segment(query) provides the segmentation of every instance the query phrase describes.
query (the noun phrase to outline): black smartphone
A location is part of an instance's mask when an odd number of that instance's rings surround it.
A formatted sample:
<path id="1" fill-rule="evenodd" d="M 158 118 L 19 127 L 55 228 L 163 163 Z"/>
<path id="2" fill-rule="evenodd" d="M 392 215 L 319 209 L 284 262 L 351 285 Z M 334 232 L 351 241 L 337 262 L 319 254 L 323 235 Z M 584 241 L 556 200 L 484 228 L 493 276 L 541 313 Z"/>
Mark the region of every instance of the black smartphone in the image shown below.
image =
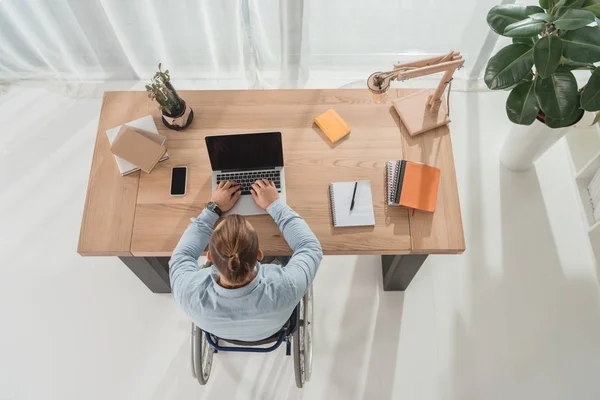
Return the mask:
<path id="1" fill-rule="evenodd" d="M 171 196 L 184 196 L 186 192 L 187 176 L 187 167 L 182 166 L 180 167 L 173 167 L 172 170 L 171 183 L 171 187 L 170 192 Z"/>

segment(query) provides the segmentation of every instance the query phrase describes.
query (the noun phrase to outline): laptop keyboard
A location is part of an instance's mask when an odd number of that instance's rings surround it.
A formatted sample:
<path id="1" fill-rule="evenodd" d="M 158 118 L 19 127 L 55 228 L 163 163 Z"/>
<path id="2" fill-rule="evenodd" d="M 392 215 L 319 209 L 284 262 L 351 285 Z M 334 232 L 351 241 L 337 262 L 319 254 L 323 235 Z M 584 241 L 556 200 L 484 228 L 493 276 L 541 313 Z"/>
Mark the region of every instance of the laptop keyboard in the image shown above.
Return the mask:
<path id="1" fill-rule="evenodd" d="M 222 181 L 232 181 L 240 184 L 242 195 L 251 194 L 250 190 L 253 183 L 258 180 L 265 179 L 274 182 L 278 192 L 281 192 L 280 170 L 269 170 L 265 171 L 253 171 L 217 174 L 217 184 Z"/>

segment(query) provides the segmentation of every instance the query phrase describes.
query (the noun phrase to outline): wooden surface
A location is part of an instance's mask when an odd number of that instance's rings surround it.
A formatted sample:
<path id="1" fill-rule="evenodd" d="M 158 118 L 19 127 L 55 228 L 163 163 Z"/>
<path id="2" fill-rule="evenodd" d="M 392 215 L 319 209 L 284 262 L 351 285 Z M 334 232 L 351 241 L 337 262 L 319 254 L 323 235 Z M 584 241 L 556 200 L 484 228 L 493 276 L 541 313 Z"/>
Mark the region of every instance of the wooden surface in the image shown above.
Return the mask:
<path id="1" fill-rule="evenodd" d="M 127 197 L 111 203 L 125 211 L 120 216 L 105 214 L 112 222 L 95 233 L 89 218 L 101 214 L 95 196 L 116 197 L 105 193 L 123 189 L 117 185 L 122 180 L 113 164 L 113 176 L 98 180 L 91 179 L 82 226 L 82 239 L 85 234 L 87 246 L 82 254 L 117 254 L 116 248 L 127 248 L 127 242 L 119 240 L 114 249 L 94 253 L 94 239 L 111 231 L 121 234 L 131 233 L 129 251 L 135 256 L 169 256 L 192 217 L 197 216 L 210 198 L 211 188 L 211 171 L 204 139 L 205 135 L 270 131 L 282 131 L 288 204 L 302 215 L 321 241 L 325 254 L 370 254 L 459 253 L 464 251 L 464 240 L 449 131 L 445 126 L 411 139 L 402 127 L 390 101 L 378 104 L 374 102 L 372 94 L 366 90 L 182 91 L 181 95 L 194 110 L 194 121 L 185 131 L 177 132 L 166 129 L 154 104 L 148 102 L 143 92 L 106 92 L 92 170 L 97 175 L 96 159 L 113 157 L 107 146 L 99 146 L 106 137 L 103 130 L 141 116 L 150 110 L 161 134 L 168 136 L 169 159 L 158 164 L 151 174 L 136 173 L 137 201 Z M 410 217 L 407 209 L 384 206 L 384 167 L 387 160 L 404 159 L 429 162 L 434 152 L 439 154 L 433 161 L 442 168 L 438 208 L 434 216 L 418 212 Z M 335 181 L 352 181 L 360 179 L 371 179 L 376 227 L 332 228 L 328 184 Z M 268 255 L 290 254 L 290 250 L 276 226 L 268 215 L 248 217 L 259 233 L 261 249 Z M 352 128 L 350 137 L 332 145 L 313 123 L 314 117 L 333 107 Z M 188 168 L 187 194 L 183 197 L 169 196 L 171 167 L 185 164 Z M 116 101 L 126 103 L 121 108 L 146 111 L 124 117 L 122 112 L 107 108 Z M 415 90 L 389 90 L 388 95 L 390 100 Z M 135 218 L 132 225 L 128 215 L 135 208 Z M 100 172 L 111 175 L 105 165 Z"/>
<path id="2" fill-rule="evenodd" d="M 148 114 L 147 96 L 142 92 L 106 92 L 103 99 L 88 186 L 79 239 L 78 251 L 81 255 L 90 256 L 102 255 L 131 256 L 131 239 L 140 175 L 139 171 L 123 177 L 121 176 L 113 155 L 110 151 L 110 145 L 105 131 L 129 121 L 136 119 Z"/>

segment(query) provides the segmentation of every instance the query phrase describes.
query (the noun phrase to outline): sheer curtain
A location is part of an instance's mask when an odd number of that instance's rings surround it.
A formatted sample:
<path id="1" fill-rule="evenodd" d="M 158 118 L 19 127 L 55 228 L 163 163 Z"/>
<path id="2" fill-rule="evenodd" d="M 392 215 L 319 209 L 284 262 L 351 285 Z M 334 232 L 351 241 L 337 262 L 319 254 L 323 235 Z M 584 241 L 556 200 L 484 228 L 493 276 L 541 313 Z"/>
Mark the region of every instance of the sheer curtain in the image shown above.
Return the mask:
<path id="1" fill-rule="evenodd" d="M 386 0 L 354 1 L 332 0 L 321 2 L 310 0 L 170 0 L 5 0 L 0 3 L 0 79 L 56 79 L 71 81 L 123 79 L 146 80 L 153 75 L 159 62 L 170 70 L 174 79 L 243 80 L 249 88 L 274 87 L 304 87 L 309 78 L 333 79 L 346 76 L 361 77 L 377 70 L 388 69 L 396 62 L 459 49 L 466 56 L 468 68 L 480 51 L 488 31 L 485 18 L 488 9 L 500 0 L 459 0 L 452 2 L 441 0 Z"/>

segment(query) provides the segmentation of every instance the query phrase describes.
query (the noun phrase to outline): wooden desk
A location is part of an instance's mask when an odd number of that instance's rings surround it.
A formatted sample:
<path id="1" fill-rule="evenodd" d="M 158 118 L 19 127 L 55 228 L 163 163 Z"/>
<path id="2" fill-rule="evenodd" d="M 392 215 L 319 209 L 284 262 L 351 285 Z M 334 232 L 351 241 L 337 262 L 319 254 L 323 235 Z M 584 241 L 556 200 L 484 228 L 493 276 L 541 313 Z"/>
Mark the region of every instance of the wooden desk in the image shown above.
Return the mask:
<path id="1" fill-rule="evenodd" d="M 449 128 L 445 127 L 412 138 L 406 133 L 389 101 L 376 104 L 369 90 L 356 90 L 181 91 L 181 95 L 194 110 L 195 120 L 185 131 L 177 132 L 164 128 L 155 104 L 151 103 L 144 92 L 106 92 L 103 101 L 81 229 L 78 251 L 83 256 L 119 256 L 154 292 L 169 292 L 167 260 L 191 218 L 199 214 L 211 195 L 211 170 L 204 140 L 205 135 L 270 131 L 282 131 L 288 204 L 303 216 L 322 244 L 325 254 L 381 254 L 386 289 L 404 290 L 428 254 L 455 254 L 464 252 L 465 246 Z M 105 130 L 148 114 L 153 115 L 160 133 L 168 137 L 169 160 L 160 163 L 151 174 L 138 172 L 121 178 L 109 146 Z M 404 159 L 434 164 L 442 170 L 436 213 L 432 214 L 417 212 L 412 216 L 406 209 L 384 206 L 384 168 L 386 160 Z M 371 179 L 376 227 L 332 228 L 327 185 L 334 181 L 350 181 L 359 179 Z M 261 247 L 266 255 L 292 254 L 272 219 L 267 215 L 248 217 L 258 232 Z M 353 128 L 349 138 L 334 145 L 330 144 L 313 123 L 314 117 L 333 107 Z M 187 194 L 183 197 L 170 197 L 169 192 L 171 167 L 185 164 L 188 168 Z M 388 91 L 389 100 L 409 94 L 415 89 L 397 89 Z"/>

